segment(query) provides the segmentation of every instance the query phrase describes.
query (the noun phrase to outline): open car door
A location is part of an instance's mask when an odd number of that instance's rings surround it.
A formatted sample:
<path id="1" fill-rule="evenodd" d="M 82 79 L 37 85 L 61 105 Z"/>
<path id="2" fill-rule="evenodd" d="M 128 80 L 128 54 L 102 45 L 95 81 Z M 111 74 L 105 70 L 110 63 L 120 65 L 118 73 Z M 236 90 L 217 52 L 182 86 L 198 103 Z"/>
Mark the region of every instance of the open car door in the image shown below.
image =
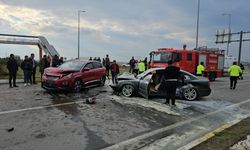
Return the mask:
<path id="1" fill-rule="evenodd" d="M 152 76 L 151 72 L 150 74 L 148 74 L 140 79 L 139 84 L 139 88 L 138 93 L 145 98 L 147 98 L 148 100 L 149 94 L 149 86 Z"/>

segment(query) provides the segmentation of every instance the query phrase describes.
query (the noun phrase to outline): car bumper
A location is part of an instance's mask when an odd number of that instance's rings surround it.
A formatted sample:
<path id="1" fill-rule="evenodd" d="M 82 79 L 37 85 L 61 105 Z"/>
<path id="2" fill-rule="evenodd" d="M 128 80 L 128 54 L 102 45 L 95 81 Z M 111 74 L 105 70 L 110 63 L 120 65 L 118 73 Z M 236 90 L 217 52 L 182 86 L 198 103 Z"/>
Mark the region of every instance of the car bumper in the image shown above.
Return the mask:
<path id="1" fill-rule="evenodd" d="M 201 97 L 205 96 L 209 96 L 211 93 L 211 89 L 200 89 L 199 92 L 199 96 Z"/>
<path id="2" fill-rule="evenodd" d="M 110 86 L 115 92 L 119 92 L 120 88 L 121 87 L 117 84 L 113 85 L 110 85 Z"/>
<path id="3" fill-rule="evenodd" d="M 59 91 L 60 90 L 71 90 L 71 86 L 70 88 L 69 84 L 62 84 L 62 82 L 53 81 L 47 80 L 43 80 L 42 83 L 42 88 L 46 89 L 47 90 Z"/>

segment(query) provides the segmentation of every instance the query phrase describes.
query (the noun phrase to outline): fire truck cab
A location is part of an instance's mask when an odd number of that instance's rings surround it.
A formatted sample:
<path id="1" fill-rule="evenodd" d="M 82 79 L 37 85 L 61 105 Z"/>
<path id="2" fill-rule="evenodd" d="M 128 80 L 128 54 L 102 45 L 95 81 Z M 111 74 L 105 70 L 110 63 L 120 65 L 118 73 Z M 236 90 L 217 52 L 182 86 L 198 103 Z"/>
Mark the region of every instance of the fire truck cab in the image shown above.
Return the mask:
<path id="1" fill-rule="evenodd" d="M 223 76 L 224 58 L 224 50 L 214 49 L 209 49 L 205 47 L 206 48 L 200 48 L 197 50 L 176 50 L 172 48 L 163 48 L 151 51 L 150 54 L 149 68 L 163 67 L 167 67 L 167 61 L 172 60 L 176 66 L 180 67 L 180 68 L 193 74 L 196 74 L 196 69 L 200 62 L 204 62 L 205 72 L 204 70 L 204 75 L 208 77 L 210 81 L 214 81 L 216 77 L 220 77 Z"/>

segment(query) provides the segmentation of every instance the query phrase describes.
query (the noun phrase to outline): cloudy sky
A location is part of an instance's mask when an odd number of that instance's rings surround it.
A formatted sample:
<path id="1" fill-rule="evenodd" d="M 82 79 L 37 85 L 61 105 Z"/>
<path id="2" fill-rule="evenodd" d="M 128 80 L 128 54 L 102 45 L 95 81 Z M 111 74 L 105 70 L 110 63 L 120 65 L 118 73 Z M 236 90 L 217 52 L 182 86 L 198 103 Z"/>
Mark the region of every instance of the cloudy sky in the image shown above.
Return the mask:
<path id="1" fill-rule="evenodd" d="M 81 47 L 80 54 L 82 57 L 97 56 L 103 57 L 108 53 L 112 59 L 126 61 L 132 56 L 141 57 L 147 57 L 150 51 L 159 48 L 167 47 L 182 48 L 182 44 L 187 44 L 188 49 L 193 49 L 195 45 L 197 10 L 197 0 L 70 0 L 0 0 L 0 33 L 10 34 L 39 35 L 45 36 L 61 55 L 69 59 L 77 57 L 77 10 L 84 10 L 87 12 L 81 14 Z M 215 39 L 216 30 L 228 29 L 229 16 L 222 16 L 223 12 L 232 14 L 232 21 L 231 28 L 233 32 L 246 31 L 250 30 L 249 8 L 250 4 L 250 0 L 200 0 L 200 18 L 199 41 L 199 46 L 216 47 L 226 49 L 226 44 L 215 45 Z M 0 44 L 0 57 L 4 57 L 12 53 L 23 56 L 23 55 L 33 53 L 38 54 L 38 50 L 36 46 L 5 45 Z M 250 61 L 250 42 L 243 42 L 242 59 Z M 238 51 L 239 43 L 231 43 L 229 53 L 238 57 Z M 245 38 L 250 37 L 246 35 Z"/>

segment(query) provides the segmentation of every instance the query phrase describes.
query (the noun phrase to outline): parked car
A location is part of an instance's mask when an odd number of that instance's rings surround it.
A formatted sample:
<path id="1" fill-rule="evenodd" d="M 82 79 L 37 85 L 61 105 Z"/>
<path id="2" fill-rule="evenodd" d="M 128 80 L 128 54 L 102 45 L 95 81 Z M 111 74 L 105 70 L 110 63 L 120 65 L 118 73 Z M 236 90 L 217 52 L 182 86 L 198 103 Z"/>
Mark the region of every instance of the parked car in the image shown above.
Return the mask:
<path id="1" fill-rule="evenodd" d="M 165 92 L 161 92 L 161 90 L 155 90 L 155 86 L 159 84 L 163 74 L 164 70 L 164 68 L 152 68 L 139 75 L 136 78 L 134 75 L 127 73 L 128 74 L 123 74 L 118 77 L 118 84 L 110 85 L 114 91 L 120 93 L 125 96 L 128 97 L 138 94 L 139 95 L 146 98 L 153 97 L 165 97 Z M 210 84 L 207 78 L 199 78 L 195 76 L 190 73 L 183 70 L 181 70 L 181 75 L 184 79 L 180 81 L 178 81 L 178 86 L 176 92 L 176 96 L 190 101 L 195 100 L 199 97 L 207 96 L 211 93 Z"/>
<path id="2" fill-rule="evenodd" d="M 74 61 L 69 61 L 64 63 L 56 68 L 52 67 L 45 69 L 44 73 L 42 77 L 42 87 L 48 90 L 71 90 L 75 92 L 80 92 L 82 88 L 97 85 L 103 86 L 105 83 L 106 78 L 105 74 L 106 70 L 100 62 L 94 61 L 90 61 L 72 60 Z"/>

